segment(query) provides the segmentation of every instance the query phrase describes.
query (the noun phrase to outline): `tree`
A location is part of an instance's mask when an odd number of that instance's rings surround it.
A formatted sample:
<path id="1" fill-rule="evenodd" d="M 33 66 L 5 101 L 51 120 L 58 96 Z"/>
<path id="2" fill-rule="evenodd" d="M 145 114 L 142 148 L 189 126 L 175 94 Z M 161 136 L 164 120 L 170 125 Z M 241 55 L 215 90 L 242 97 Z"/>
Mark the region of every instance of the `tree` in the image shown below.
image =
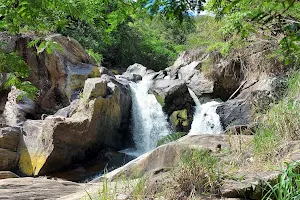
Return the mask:
<path id="1" fill-rule="evenodd" d="M 157 33 L 156 40 L 150 40 L 151 35 L 143 31 L 144 27 L 133 26 L 135 30 L 129 24 L 136 22 L 140 15 L 145 16 L 145 14 L 155 16 L 156 14 L 163 15 L 168 19 L 175 18 L 182 22 L 189 17 L 189 11 L 195 9 L 196 7 L 201 8 L 203 0 L 191 1 L 193 0 L 171 0 L 167 1 L 163 0 L 140 0 L 136 1 L 126 0 L 0 0 L 0 31 L 7 31 L 13 34 L 18 34 L 24 32 L 33 32 L 38 35 L 42 36 L 52 32 L 57 32 L 68 33 L 72 32 L 75 36 L 79 29 L 84 36 L 77 35 L 77 38 L 87 46 L 90 54 L 100 59 L 101 57 L 91 51 L 101 52 L 105 51 L 110 45 L 116 42 L 112 40 L 121 39 L 120 35 L 116 37 L 116 32 L 125 30 L 137 31 L 137 36 L 143 35 L 144 39 L 138 43 L 139 47 L 142 51 L 141 60 L 148 60 L 153 57 L 152 61 L 156 61 L 155 65 L 160 65 L 158 68 L 166 64 L 170 57 L 177 53 L 172 48 L 173 43 L 166 40 L 160 42 L 161 37 L 161 33 Z M 0 72 L 5 73 L 9 70 L 11 75 L 14 75 L 9 83 L 17 85 L 27 78 L 28 73 L 21 73 L 22 70 L 28 69 L 24 62 L 21 68 L 14 68 L 8 59 L 13 59 L 11 60 L 18 63 L 16 53 L 14 59 L 8 54 L 1 52 L 2 58 L 6 60 L 5 65 L 6 70 L 2 67 Z M 45 50 L 49 53 L 53 52 L 50 47 L 52 47 L 56 44 L 51 45 L 51 41 L 33 41 L 32 45 L 39 45 L 38 52 Z M 92 30 L 91 34 L 87 33 Z"/>
<path id="2" fill-rule="evenodd" d="M 207 8 L 216 14 L 217 19 L 223 19 L 225 23 L 222 29 L 224 34 L 228 36 L 237 35 L 242 39 L 248 38 L 253 33 L 260 33 L 267 39 L 273 40 L 277 42 L 280 48 L 277 52 L 281 59 L 285 61 L 286 64 L 291 64 L 298 65 L 300 62 L 300 48 L 299 44 L 300 40 L 300 2 L 297 0 L 237 0 L 233 1 L 227 0 L 210 0 L 208 3 Z"/>

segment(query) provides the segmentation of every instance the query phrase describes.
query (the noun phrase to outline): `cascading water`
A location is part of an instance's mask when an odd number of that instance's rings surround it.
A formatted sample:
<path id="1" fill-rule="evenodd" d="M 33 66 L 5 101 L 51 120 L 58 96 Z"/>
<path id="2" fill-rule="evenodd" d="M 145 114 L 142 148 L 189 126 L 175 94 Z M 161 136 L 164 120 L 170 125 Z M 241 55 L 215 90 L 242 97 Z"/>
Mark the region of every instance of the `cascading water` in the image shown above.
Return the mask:
<path id="1" fill-rule="evenodd" d="M 196 108 L 193 121 L 191 127 L 191 131 L 190 129 L 189 135 L 206 134 L 216 134 L 221 133 L 223 129 L 220 122 L 220 118 L 218 114 L 216 112 L 217 107 L 219 104 L 218 102 L 214 101 L 209 102 L 201 105 L 200 101 L 199 100 L 193 91 L 189 89 L 189 91 L 196 105 Z"/>
<path id="2" fill-rule="evenodd" d="M 137 156 L 152 150 L 156 147 L 158 140 L 164 136 L 168 135 L 171 133 L 168 122 L 167 123 L 167 118 L 163 111 L 161 105 L 157 101 L 154 95 L 147 93 L 152 84 L 152 76 L 145 76 L 141 82 L 135 83 L 130 83 L 131 90 L 132 96 L 132 127 L 133 139 L 137 150 L 131 151 L 132 150 L 122 151 L 126 153 Z"/>

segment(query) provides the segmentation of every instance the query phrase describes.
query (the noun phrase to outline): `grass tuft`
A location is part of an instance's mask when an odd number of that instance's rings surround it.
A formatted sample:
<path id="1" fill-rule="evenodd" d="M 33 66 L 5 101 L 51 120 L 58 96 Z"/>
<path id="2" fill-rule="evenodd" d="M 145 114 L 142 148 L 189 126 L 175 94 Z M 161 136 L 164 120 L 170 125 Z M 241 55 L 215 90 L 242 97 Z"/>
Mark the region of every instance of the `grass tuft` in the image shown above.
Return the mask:
<path id="1" fill-rule="evenodd" d="M 282 173 L 279 177 L 275 185 L 270 184 L 272 183 L 267 183 L 267 187 L 265 190 L 267 191 L 263 197 L 263 200 L 270 200 L 274 199 L 279 200 L 296 200 L 300 199 L 300 174 L 299 165 L 300 163 L 294 163 L 286 164 L 285 168 L 284 168 Z"/>
<path id="2" fill-rule="evenodd" d="M 263 115 L 259 117 L 260 125 L 256 132 L 254 139 L 254 151 L 256 158 L 265 161 L 271 161 L 275 159 L 277 154 L 277 149 L 280 144 L 284 144 L 292 140 L 300 140 L 300 80 L 300 73 L 298 72 L 289 78 L 288 89 L 285 96 L 279 103 L 275 105 Z"/>
<path id="3" fill-rule="evenodd" d="M 170 199 L 180 199 L 186 197 L 192 198 L 195 194 L 213 194 L 217 195 L 220 193 L 220 189 L 222 182 L 223 173 L 221 168 L 219 164 L 219 160 L 208 151 L 200 150 L 192 150 L 194 151 L 189 151 L 184 154 L 181 159 L 181 163 L 174 179 L 177 184 L 174 188 L 175 192 L 171 195 Z"/>

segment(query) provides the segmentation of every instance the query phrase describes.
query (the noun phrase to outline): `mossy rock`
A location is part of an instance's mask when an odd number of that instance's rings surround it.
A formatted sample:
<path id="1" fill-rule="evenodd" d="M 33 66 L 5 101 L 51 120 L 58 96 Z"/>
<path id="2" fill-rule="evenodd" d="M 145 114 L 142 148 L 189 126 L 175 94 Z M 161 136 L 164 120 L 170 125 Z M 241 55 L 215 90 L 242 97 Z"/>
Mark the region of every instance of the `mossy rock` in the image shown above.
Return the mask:
<path id="1" fill-rule="evenodd" d="M 157 93 L 155 92 L 153 92 L 157 100 L 163 108 L 164 104 L 165 106 L 165 98 Z"/>
<path id="2" fill-rule="evenodd" d="M 191 123 L 189 117 L 188 118 L 188 113 L 186 109 L 184 109 L 182 110 L 174 111 L 171 115 L 170 117 L 170 121 L 173 127 L 178 131 L 182 131 L 187 132 L 190 128 Z"/>
<path id="3" fill-rule="evenodd" d="M 119 71 L 115 69 L 112 69 L 111 72 L 115 75 L 119 75 Z"/>

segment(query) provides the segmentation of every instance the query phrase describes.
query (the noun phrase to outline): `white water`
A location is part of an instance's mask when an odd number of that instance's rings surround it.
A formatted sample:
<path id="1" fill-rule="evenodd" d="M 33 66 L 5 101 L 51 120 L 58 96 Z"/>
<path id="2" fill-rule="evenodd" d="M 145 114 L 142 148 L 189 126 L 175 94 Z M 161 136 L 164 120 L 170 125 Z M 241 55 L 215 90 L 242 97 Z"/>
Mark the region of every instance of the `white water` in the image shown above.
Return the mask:
<path id="1" fill-rule="evenodd" d="M 216 112 L 217 106 L 221 103 L 215 102 L 217 101 L 212 101 L 201 105 L 200 101 L 192 90 L 189 90 L 190 93 L 196 105 L 196 110 L 194 116 L 194 117 L 189 134 L 189 135 L 208 134 L 217 134 L 222 133 L 223 129 L 220 122 L 220 118 L 218 114 Z"/>
<path id="2" fill-rule="evenodd" d="M 135 83 L 130 83 L 131 90 L 132 96 L 132 127 L 133 139 L 136 147 L 133 151 L 132 149 L 124 150 L 123 152 L 130 155 L 137 156 L 152 150 L 155 148 L 159 139 L 171 133 L 168 122 L 167 123 L 167 118 L 163 111 L 161 105 L 157 101 L 154 95 L 147 93 L 153 82 L 151 76 L 145 76 L 141 82 Z"/>

